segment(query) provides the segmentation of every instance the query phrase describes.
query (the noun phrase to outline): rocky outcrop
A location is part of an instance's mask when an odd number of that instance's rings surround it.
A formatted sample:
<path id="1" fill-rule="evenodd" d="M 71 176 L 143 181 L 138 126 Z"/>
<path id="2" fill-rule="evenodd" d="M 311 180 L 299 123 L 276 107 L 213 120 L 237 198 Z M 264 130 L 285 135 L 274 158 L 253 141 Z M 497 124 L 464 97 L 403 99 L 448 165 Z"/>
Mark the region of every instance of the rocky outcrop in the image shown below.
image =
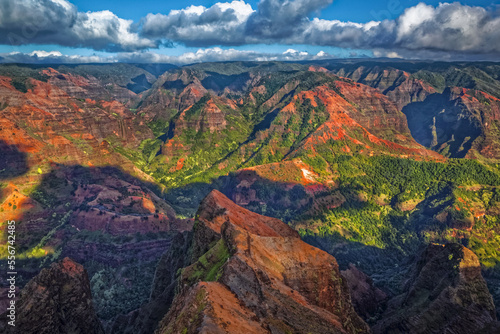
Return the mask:
<path id="1" fill-rule="evenodd" d="M 15 327 L 7 326 L 4 322 L 6 318 L 6 314 L 1 315 L 2 333 L 45 334 L 65 334 L 70 333 L 95 334 L 105 333 L 95 313 L 87 273 L 83 267 L 68 258 L 64 258 L 61 262 L 52 264 L 50 268 L 44 269 L 24 287 L 19 298 L 16 303 L 16 318 Z"/>
<path id="2" fill-rule="evenodd" d="M 166 333 L 211 333 L 215 334 L 234 333 L 239 333 L 260 334 L 269 333 L 269 331 L 262 327 L 254 313 L 242 306 L 237 298 L 223 285 L 217 282 L 199 282 L 195 286 L 178 297 L 183 302 L 174 304 L 168 315 L 169 323 L 162 323 L 160 327 L 155 333 L 161 334 Z"/>
<path id="3" fill-rule="evenodd" d="M 382 320 L 373 327 L 374 333 L 403 333 L 407 334 L 420 333 L 441 333 L 468 334 L 485 332 L 489 328 L 493 328 L 498 325 L 496 322 L 495 307 L 485 281 L 482 276 L 479 260 L 473 252 L 461 245 L 457 244 L 436 245 L 432 244 L 427 247 L 418 260 L 413 269 L 404 293 L 390 300 L 387 311 L 382 315 Z"/>
<path id="4" fill-rule="evenodd" d="M 236 205 L 215 189 L 207 197 L 200 206 L 193 238 L 192 259 L 202 254 L 194 263 L 183 269 L 179 282 L 180 293 L 176 297 L 168 314 L 160 323 L 155 333 L 183 332 L 188 333 L 230 333 L 230 326 L 237 325 L 253 333 L 271 332 L 276 333 L 296 332 L 301 333 L 359 333 L 368 332 L 368 327 L 355 312 L 350 301 L 349 288 L 340 274 L 336 260 L 330 255 L 303 242 L 295 231 L 279 220 L 265 217 L 251 212 Z"/>

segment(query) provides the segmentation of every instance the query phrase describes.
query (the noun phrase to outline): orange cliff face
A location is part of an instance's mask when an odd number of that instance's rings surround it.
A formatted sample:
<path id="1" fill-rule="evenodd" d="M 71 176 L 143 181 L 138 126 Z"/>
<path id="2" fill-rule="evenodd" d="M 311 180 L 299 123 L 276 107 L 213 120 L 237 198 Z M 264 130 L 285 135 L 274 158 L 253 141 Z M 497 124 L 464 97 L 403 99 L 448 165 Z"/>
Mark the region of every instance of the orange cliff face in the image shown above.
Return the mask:
<path id="1" fill-rule="evenodd" d="M 310 100 L 311 105 L 316 106 L 315 98 L 321 101 L 329 115 L 328 119 L 313 132 L 301 145 L 305 149 L 315 151 L 316 145 L 325 143 L 330 140 L 346 142 L 344 152 L 351 152 L 351 146 L 360 148 L 365 154 L 372 154 L 376 152 L 384 152 L 396 156 L 444 160 L 442 156 L 437 153 L 427 149 L 419 144 L 412 138 L 407 124 L 405 115 L 399 110 L 395 104 L 377 90 L 354 82 L 340 80 L 335 82 L 338 92 L 326 86 L 319 86 L 312 90 L 299 93 L 295 98 L 301 101 Z M 294 112 L 293 101 L 282 110 L 285 112 Z"/>
<path id="2" fill-rule="evenodd" d="M 176 297 L 169 312 L 158 326 L 157 332 L 161 333 L 194 327 L 203 330 L 218 330 L 224 333 L 228 325 L 237 324 L 251 333 L 265 333 L 270 331 L 310 333 L 363 333 L 369 331 L 367 326 L 355 312 L 351 304 L 348 287 L 341 276 L 335 259 L 330 255 L 303 242 L 295 231 L 279 220 L 262 216 L 239 207 L 215 189 L 202 202 L 198 211 L 192 246 L 192 264 L 183 269 L 179 282 L 181 291 Z M 200 270 L 208 271 L 207 276 L 199 275 Z"/>
<path id="3" fill-rule="evenodd" d="M 26 93 L 22 93 L 12 86 L 10 78 L 0 77 L 0 97 L 2 104 L 0 111 L 0 127 L 5 131 L 0 131 L 0 140 L 10 145 L 15 145 L 19 150 L 30 154 L 30 163 L 35 164 L 48 160 L 66 163 L 91 164 L 96 165 L 104 163 L 111 163 L 116 160 L 123 162 L 118 156 L 111 157 L 109 143 L 105 140 L 110 140 L 126 145 L 135 145 L 141 140 L 151 136 L 150 130 L 144 125 L 138 124 L 134 115 L 119 102 L 114 100 L 97 102 L 89 98 L 85 100 L 72 97 L 75 92 L 74 87 L 79 87 L 84 90 L 93 83 L 88 80 L 68 75 L 57 74 L 57 70 L 52 70 L 50 79 L 46 82 L 29 79 L 29 88 Z M 71 82 L 71 89 L 66 85 L 56 85 L 55 80 L 64 80 Z"/>
<path id="4" fill-rule="evenodd" d="M 121 103 L 115 100 L 97 102 L 90 99 L 77 99 L 71 96 L 75 91 L 74 87 L 80 87 L 84 90 L 93 85 L 92 80 L 65 75 L 60 77 L 54 69 L 47 83 L 29 78 L 27 82 L 28 89 L 25 94 L 14 87 L 10 78 L 0 76 L 0 131 L 0 150 L 6 158 L 0 165 L 6 164 L 8 170 L 19 172 L 2 173 L 1 178 L 7 182 L 12 182 L 19 195 L 28 193 L 37 186 L 44 174 L 56 163 L 70 165 L 84 165 L 88 166 L 117 165 L 132 174 L 147 178 L 147 176 L 141 172 L 125 157 L 115 152 L 112 145 L 137 146 L 141 140 L 152 136 L 150 129 L 145 125 L 138 122 L 133 114 Z M 34 201 L 27 198 L 15 200 L 10 197 L 12 193 L 7 189 L 1 197 L 3 201 L 2 206 L 11 205 L 5 208 L 1 215 L 11 219 L 22 217 L 23 212 L 32 210 Z M 64 76 L 72 85 L 54 85 L 55 76 L 60 82 Z"/>

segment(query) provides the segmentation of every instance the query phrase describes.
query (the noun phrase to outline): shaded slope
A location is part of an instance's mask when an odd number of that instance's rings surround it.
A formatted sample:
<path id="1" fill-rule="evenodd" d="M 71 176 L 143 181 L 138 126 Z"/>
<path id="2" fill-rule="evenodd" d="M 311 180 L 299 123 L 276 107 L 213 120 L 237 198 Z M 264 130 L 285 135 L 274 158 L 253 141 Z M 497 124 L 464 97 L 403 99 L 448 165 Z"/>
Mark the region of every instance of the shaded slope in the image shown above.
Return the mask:
<path id="1" fill-rule="evenodd" d="M 500 158 L 500 100 L 483 92 L 472 90 L 454 88 L 445 90 L 442 94 L 434 94 L 429 96 L 421 102 L 410 104 L 402 109 L 407 116 L 413 135 L 418 142 L 443 154 L 454 158 L 473 157 L 481 156 L 486 158 L 495 159 Z"/>

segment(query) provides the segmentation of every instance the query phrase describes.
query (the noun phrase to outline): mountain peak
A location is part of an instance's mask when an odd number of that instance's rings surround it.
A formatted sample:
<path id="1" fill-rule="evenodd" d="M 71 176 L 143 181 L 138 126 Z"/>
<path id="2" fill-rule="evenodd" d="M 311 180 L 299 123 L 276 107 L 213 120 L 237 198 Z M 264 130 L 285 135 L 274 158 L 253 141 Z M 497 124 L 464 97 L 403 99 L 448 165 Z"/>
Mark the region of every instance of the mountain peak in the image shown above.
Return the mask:
<path id="1" fill-rule="evenodd" d="M 298 233 L 287 225 L 278 219 L 264 216 L 250 211 L 237 205 L 218 190 L 212 190 L 201 203 L 197 215 L 197 220 L 205 225 L 220 235 L 222 225 L 227 221 L 253 234 L 268 237 L 292 237 L 299 238 Z"/>

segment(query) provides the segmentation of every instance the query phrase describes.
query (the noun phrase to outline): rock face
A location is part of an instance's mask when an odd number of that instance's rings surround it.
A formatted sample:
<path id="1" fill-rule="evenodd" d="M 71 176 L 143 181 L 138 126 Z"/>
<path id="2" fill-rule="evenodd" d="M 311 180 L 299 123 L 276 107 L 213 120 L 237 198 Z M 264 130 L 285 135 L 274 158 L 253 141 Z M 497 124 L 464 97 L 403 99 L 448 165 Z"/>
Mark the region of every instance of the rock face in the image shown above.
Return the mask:
<path id="1" fill-rule="evenodd" d="M 15 219 L 20 222 L 16 227 L 16 241 L 26 249 L 33 249 L 44 239 L 39 262 L 28 261 L 18 271 L 18 284 L 21 288 L 40 271 L 39 265 L 43 260 L 46 265 L 68 256 L 88 269 L 91 289 L 94 293 L 94 306 L 101 319 L 108 320 L 119 314 L 132 311 L 148 301 L 154 276 L 155 268 L 162 254 L 172 246 L 174 236 L 179 232 L 191 230 L 193 223 L 192 219 L 177 219 L 174 210 L 145 183 L 115 168 L 109 167 L 86 168 L 79 166 L 66 166 L 53 164 L 52 171 L 42 176 L 36 192 L 27 197 L 16 186 L 10 185 L 0 190 L 7 200 L 0 207 L 0 220 Z"/>
<path id="2" fill-rule="evenodd" d="M 251 333 L 368 333 L 368 327 L 354 311 L 350 299 L 348 286 L 340 274 L 337 263 L 332 256 L 303 242 L 295 231 L 279 220 L 265 217 L 251 212 L 236 205 L 218 191 L 214 189 L 200 205 L 193 237 L 192 258 L 197 260 L 182 270 L 179 280 L 179 293 L 175 298 L 169 312 L 159 325 L 155 333 L 234 333 L 231 328 L 241 328 Z"/>
<path id="3" fill-rule="evenodd" d="M 211 333 L 215 334 L 232 333 L 239 333 L 260 334 L 269 333 L 269 331 L 265 330 L 257 320 L 255 314 L 242 306 L 237 298 L 223 285 L 217 282 L 200 282 L 177 298 L 184 300 L 183 303 L 177 303 L 173 305 L 169 315 L 169 322 L 166 328 L 161 327 L 155 333 Z"/>
<path id="4" fill-rule="evenodd" d="M 83 267 L 68 258 L 64 258 L 61 262 L 52 264 L 50 268 L 44 269 L 26 285 L 16 303 L 16 327 L 7 326 L 3 321 L 7 318 L 5 313 L 1 317 L 2 333 L 45 334 L 65 334 L 69 333 L 94 334 L 105 333 L 95 313 L 87 273 Z"/>
<path id="5" fill-rule="evenodd" d="M 382 320 L 373 327 L 374 333 L 452 333 L 459 334 L 488 332 L 487 329 L 497 326 L 493 301 L 486 284 L 481 274 L 480 264 L 477 257 L 473 252 L 459 244 L 448 244 L 444 245 L 429 245 L 414 267 L 412 275 L 403 294 L 392 299 L 387 310 L 383 315 Z"/>
<path id="6" fill-rule="evenodd" d="M 340 76 L 350 78 L 365 85 L 376 88 L 395 102 L 396 102 L 399 109 L 410 103 L 422 101 L 429 95 L 437 91 L 432 86 L 422 80 L 412 77 L 409 72 L 390 66 L 377 65 L 373 66 L 361 64 L 339 68 L 332 68 L 333 72 Z"/>
<path id="7" fill-rule="evenodd" d="M 366 153 L 371 152 L 383 151 L 402 156 L 419 156 L 430 157 L 434 159 L 440 159 L 439 155 L 427 150 L 416 142 L 411 136 L 405 115 L 398 110 L 396 104 L 375 89 L 349 81 L 340 80 L 335 82 L 336 89 L 329 89 L 323 86 L 318 87 L 311 92 L 302 93 L 301 99 L 303 103 L 307 99 L 316 99 L 324 104 L 329 115 L 328 119 L 311 134 L 303 146 L 310 149 L 329 140 L 347 142 L 346 152 L 359 148 Z"/>

